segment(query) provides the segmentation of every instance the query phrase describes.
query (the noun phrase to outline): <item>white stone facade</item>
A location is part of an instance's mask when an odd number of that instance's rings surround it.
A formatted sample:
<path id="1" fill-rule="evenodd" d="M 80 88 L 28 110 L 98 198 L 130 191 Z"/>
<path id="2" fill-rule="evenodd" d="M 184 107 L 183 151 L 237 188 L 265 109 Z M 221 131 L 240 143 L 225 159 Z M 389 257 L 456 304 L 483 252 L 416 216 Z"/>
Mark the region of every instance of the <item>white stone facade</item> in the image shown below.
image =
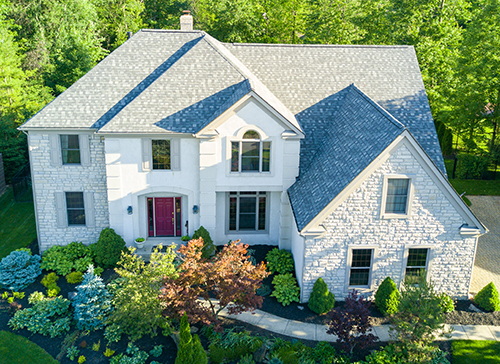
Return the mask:
<path id="1" fill-rule="evenodd" d="M 443 291 L 455 297 L 464 298 L 468 295 L 477 241 L 477 237 L 462 237 L 459 231 L 465 220 L 407 147 L 403 144 L 392 152 L 388 159 L 381 165 L 324 220 L 322 224 L 327 231 L 320 239 L 304 239 L 304 258 L 301 301 L 307 301 L 317 278 L 322 277 L 337 299 L 343 300 L 349 291 L 349 266 L 348 253 L 349 249 L 366 247 L 374 250 L 373 262 L 369 287 L 365 289 L 357 289 L 368 295 L 376 291 L 379 284 L 389 275 L 399 285 L 404 277 L 405 268 L 405 252 L 409 248 L 425 247 L 430 249 L 428 266 L 430 278 L 438 291 Z M 385 219 L 381 218 L 381 210 L 384 176 L 389 174 L 405 174 L 412 175 L 413 187 L 413 199 L 409 217 L 400 219 L 391 218 Z"/>
<path id="2" fill-rule="evenodd" d="M 109 217 L 104 157 L 104 143 L 101 137 L 92 133 L 86 132 L 89 136 L 90 166 L 74 165 L 66 165 L 54 166 L 51 162 L 51 154 L 50 135 L 71 134 L 76 134 L 68 131 L 54 132 L 43 132 L 29 131 L 29 149 L 38 237 L 39 246 L 41 252 L 54 245 L 65 245 L 77 240 L 87 244 L 96 242 L 102 229 L 109 226 Z M 57 223 L 56 202 L 55 196 L 57 192 L 84 192 L 93 194 L 95 226 L 91 227 L 83 226 L 71 226 L 64 228 L 60 228 Z"/>

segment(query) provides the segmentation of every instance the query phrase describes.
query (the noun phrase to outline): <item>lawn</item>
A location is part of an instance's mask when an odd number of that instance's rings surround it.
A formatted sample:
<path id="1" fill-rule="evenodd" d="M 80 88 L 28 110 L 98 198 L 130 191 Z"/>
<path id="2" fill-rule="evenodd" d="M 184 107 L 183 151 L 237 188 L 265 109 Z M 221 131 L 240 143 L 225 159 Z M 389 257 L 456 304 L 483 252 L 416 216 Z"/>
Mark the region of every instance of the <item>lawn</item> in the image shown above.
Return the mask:
<path id="1" fill-rule="evenodd" d="M 457 340 L 452 343 L 452 364 L 487 364 L 500 363 L 500 342 L 479 340 Z"/>
<path id="2" fill-rule="evenodd" d="M 5 331 L 0 331 L 0 364 L 23 364 L 27 363 L 34 364 L 57 364 L 58 362 L 50 356 L 47 352 L 37 345 L 25 338 Z"/>
<path id="3" fill-rule="evenodd" d="M 29 246 L 36 237 L 36 229 L 34 211 L 34 205 L 32 202 L 26 203 L 15 203 L 12 188 L 9 188 L 6 193 L 0 197 L 0 237 L 0 259 L 6 256 L 12 251 L 19 248 Z"/>
<path id="4" fill-rule="evenodd" d="M 467 180 L 451 179 L 453 167 L 453 160 L 445 159 L 445 163 L 450 183 L 453 184 L 452 185 L 459 194 L 466 192 L 466 195 L 500 195 L 500 172 L 498 172 L 498 180 Z"/>

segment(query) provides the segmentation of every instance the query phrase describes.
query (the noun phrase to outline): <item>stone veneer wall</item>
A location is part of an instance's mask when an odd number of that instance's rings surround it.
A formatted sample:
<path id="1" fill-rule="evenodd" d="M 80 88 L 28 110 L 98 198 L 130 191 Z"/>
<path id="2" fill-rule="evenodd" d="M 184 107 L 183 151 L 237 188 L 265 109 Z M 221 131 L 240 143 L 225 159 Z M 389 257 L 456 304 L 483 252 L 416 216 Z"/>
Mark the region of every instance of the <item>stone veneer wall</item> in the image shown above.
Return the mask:
<path id="1" fill-rule="evenodd" d="M 3 161 L 2 155 L 0 152 L 0 197 L 6 190 L 6 183 L 5 179 Z"/>
<path id="2" fill-rule="evenodd" d="M 404 251 L 413 245 L 425 245 L 431 246 L 430 278 L 438 291 L 444 291 L 455 297 L 467 298 L 471 278 L 477 238 L 465 238 L 460 235 L 459 230 L 464 221 L 444 195 L 414 157 L 406 146 L 402 145 L 343 202 L 323 223 L 328 232 L 322 239 L 306 240 L 302 300 L 307 301 L 317 278 L 322 277 L 336 298 L 343 299 L 347 293 L 346 280 L 348 247 L 353 245 L 357 248 L 376 246 L 374 263 L 372 272 L 371 291 L 374 292 L 385 277 L 390 276 L 398 285 L 403 277 Z M 413 174 L 414 194 L 411 217 L 407 219 L 380 219 L 380 210 L 384 174 Z"/>
<path id="3" fill-rule="evenodd" d="M 85 167 L 78 165 L 63 165 L 59 167 L 52 167 L 50 157 L 50 147 L 49 134 L 29 132 L 30 163 L 31 163 L 37 221 L 38 239 L 41 252 L 54 245 L 66 245 L 73 241 L 79 241 L 88 244 L 96 242 L 102 229 L 109 226 L 109 220 L 104 153 L 104 143 L 99 135 L 89 134 L 90 147 L 91 167 Z M 57 228 L 55 197 L 55 193 L 64 191 L 94 192 L 95 227 L 91 228 L 84 226 L 74 226 L 63 228 Z"/>

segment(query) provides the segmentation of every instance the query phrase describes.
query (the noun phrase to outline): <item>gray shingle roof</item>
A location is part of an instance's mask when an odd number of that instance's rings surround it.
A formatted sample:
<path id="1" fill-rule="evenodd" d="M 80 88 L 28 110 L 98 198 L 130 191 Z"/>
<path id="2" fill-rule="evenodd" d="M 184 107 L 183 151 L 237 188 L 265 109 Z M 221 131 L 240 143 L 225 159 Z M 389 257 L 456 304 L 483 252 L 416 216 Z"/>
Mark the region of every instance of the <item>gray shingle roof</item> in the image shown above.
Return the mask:
<path id="1" fill-rule="evenodd" d="M 405 127 L 353 85 L 341 92 L 343 97 L 337 110 L 331 117 L 324 119 L 323 134 L 314 153 L 311 157 L 313 161 L 305 168 L 301 168 L 300 175 L 296 182 L 288 190 L 290 199 L 299 231 L 301 230 L 316 216 L 360 173 L 398 136 L 406 129 Z"/>

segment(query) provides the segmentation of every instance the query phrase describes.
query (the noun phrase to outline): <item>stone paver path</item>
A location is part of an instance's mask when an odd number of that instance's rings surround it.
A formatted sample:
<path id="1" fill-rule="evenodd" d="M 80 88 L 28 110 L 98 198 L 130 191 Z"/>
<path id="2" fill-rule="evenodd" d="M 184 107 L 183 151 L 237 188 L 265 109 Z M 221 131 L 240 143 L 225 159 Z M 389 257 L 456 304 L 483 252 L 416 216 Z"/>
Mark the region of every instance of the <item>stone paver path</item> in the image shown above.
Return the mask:
<path id="1" fill-rule="evenodd" d="M 236 315 L 229 315 L 226 310 L 222 310 L 221 316 L 245 322 L 266 330 L 279 334 L 300 339 L 319 341 L 336 342 L 337 336 L 326 334 L 327 325 L 319 325 L 286 319 L 270 314 L 260 310 L 256 310 L 252 313 L 246 312 Z M 445 325 L 445 330 L 453 329 L 450 340 L 455 340 L 460 339 L 467 340 L 491 340 L 500 341 L 500 327 L 483 325 Z M 378 337 L 380 341 L 390 341 L 389 325 L 373 326 L 374 334 Z M 445 337 L 440 340 L 447 340 Z"/>
<path id="2" fill-rule="evenodd" d="M 493 281 L 496 287 L 500 287 L 500 196 L 466 196 L 472 202 L 471 208 L 474 213 L 489 230 L 489 232 L 479 238 L 475 261 L 473 271 L 473 275 L 470 290 L 471 293 L 475 294 L 487 284 Z"/>

